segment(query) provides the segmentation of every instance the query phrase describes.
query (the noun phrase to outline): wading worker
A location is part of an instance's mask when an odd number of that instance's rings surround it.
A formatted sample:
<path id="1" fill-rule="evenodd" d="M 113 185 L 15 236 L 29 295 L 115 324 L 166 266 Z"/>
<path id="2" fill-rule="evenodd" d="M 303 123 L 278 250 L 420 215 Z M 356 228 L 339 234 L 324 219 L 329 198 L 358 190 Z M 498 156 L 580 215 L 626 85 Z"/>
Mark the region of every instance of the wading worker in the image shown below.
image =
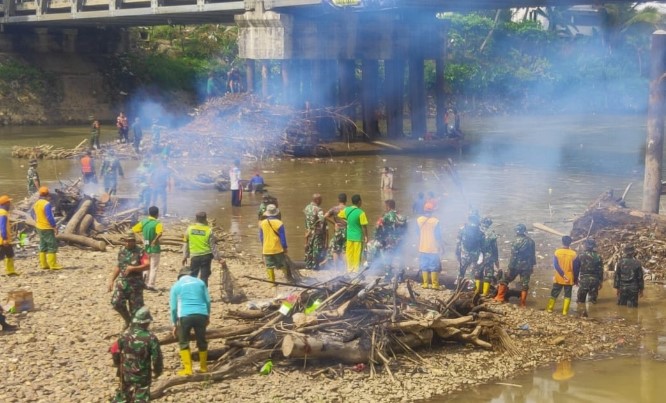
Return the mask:
<path id="1" fill-rule="evenodd" d="M 130 232 L 121 239 L 125 241 L 125 245 L 119 252 L 117 258 L 117 263 L 112 272 L 108 284 L 108 292 L 113 291 L 111 300 L 111 304 L 115 310 L 119 313 L 125 322 L 126 326 L 129 326 L 132 316 L 144 305 L 143 292 L 145 285 L 142 274 L 144 271 L 149 269 L 149 257 L 141 247 L 137 246 L 136 239 L 134 233 Z"/>
<path id="2" fill-rule="evenodd" d="M 18 275 L 15 270 L 14 265 L 14 250 L 11 242 L 12 240 L 11 228 L 9 214 L 11 199 L 6 195 L 2 195 L 0 198 L 0 259 L 4 259 L 5 263 L 5 269 L 8 276 Z"/>
<path id="3" fill-rule="evenodd" d="M 241 206 L 242 196 L 242 188 L 240 184 L 241 179 L 240 162 L 239 160 L 234 160 L 232 168 L 229 171 L 229 176 L 231 195 L 231 202 L 232 206 L 239 207 Z"/>
<path id="4" fill-rule="evenodd" d="M 203 281 L 192 276 L 189 267 L 183 267 L 179 273 L 177 282 L 172 287 L 170 293 L 170 312 L 173 325 L 173 333 L 179 340 L 179 352 L 183 367 L 177 374 L 181 376 L 192 375 L 192 363 L 189 345 L 189 337 L 193 328 L 199 355 L 200 372 L 207 372 L 207 351 L 206 328 L 209 323 L 211 302 L 207 287 Z"/>
<path id="5" fill-rule="evenodd" d="M 564 298 L 562 314 L 567 316 L 572 296 L 572 290 L 575 280 L 578 276 L 579 267 L 579 263 L 576 252 L 569 248 L 573 239 L 569 236 L 562 236 L 562 247 L 555 250 L 553 260 L 553 266 L 555 270 L 554 280 L 551 292 L 551 296 L 547 305 L 547 312 L 552 312 L 557 298 L 564 288 Z"/>
<path id="6" fill-rule="evenodd" d="M 132 318 L 131 327 L 122 334 L 117 341 L 118 345 L 118 360 L 120 379 L 120 387 L 111 402 L 150 402 L 151 369 L 157 379 L 163 372 L 163 358 L 158 338 L 147 329 L 153 319 L 147 307 L 141 307 Z"/>
<path id="7" fill-rule="evenodd" d="M 638 307 L 638 299 L 643 296 L 644 285 L 643 272 L 641 264 L 635 257 L 635 249 L 633 245 L 626 245 L 623 249 L 623 256 L 616 265 L 615 270 L 614 286 L 618 298 L 617 305 L 626 305 L 627 307 L 634 308 Z"/>
<path id="8" fill-rule="evenodd" d="M 132 229 L 133 233 L 140 234 L 143 240 L 144 250 L 148 254 L 150 261 L 150 268 L 148 274 L 144 273 L 144 281 L 146 281 L 146 288 L 151 291 L 157 291 L 156 286 L 156 274 L 159 266 L 161 249 L 160 240 L 163 233 L 163 224 L 158 220 L 159 214 L 159 210 L 155 205 L 148 208 L 148 217 L 137 223 Z"/>
<path id="9" fill-rule="evenodd" d="M 195 217 L 197 222 L 187 227 L 184 237 L 183 256 L 183 267 L 187 264 L 188 257 L 190 261 L 191 276 L 198 277 L 208 286 L 208 280 L 211 274 L 211 267 L 213 259 L 218 260 L 223 266 L 224 262 L 219 255 L 216 244 L 217 240 L 212 230 L 207 221 L 207 214 L 204 212 L 198 212 Z"/>
<path id="10" fill-rule="evenodd" d="M 338 215 L 339 218 L 346 219 L 347 223 L 346 251 L 347 271 L 351 273 L 358 272 L 361 262 L 363 250 L 368 241 L 368 234 L 367 229 L 368 221 L 365 212 L 361 209 L 362 201 L 360 195 L 356 194 L 351 197 L 352 204 L 341 211 Z"/>
<path id="11" fill-rule="evenodd" d="M 41 186 L 39 176 L 37 169 L 38 163 L 36 159 L 32 159 L 29 163 L 29 168 L 27 172 L 27 181 L 28 195 L 31 196 L 38 191 Z"/>
<path id="12" fill-rule="evenodd" d="M 39 247 L 39 265 L 41 269 L 59 270 L 63 268 L 57 262 L 57 257 L 58 243 L 56 238 L 57 234 L 57 226 L 53 214 L 53 210 L 49 201 L 50 197 L 49 190 L 46 186 L 39 187 L 39 198 L 33 206 L 31 214 L 36 223 L 35 226 L 39 235 L 40 240 Z"/>

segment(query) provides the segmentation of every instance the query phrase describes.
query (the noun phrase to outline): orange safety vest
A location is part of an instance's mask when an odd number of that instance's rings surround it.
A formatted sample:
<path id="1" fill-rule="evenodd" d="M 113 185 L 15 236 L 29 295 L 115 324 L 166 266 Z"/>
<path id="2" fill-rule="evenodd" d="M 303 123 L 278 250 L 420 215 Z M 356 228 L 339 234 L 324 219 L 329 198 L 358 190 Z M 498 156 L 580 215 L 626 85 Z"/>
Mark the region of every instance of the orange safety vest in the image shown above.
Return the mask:
<path id="1" fill-rule="evenodd" d="M 82 173 L 91 173 L 93 172 L 92 167 L 92 161 L 90 157 L 89 156 L 85 156 L 80 159 L 81 164 L 81 169 Z"/>

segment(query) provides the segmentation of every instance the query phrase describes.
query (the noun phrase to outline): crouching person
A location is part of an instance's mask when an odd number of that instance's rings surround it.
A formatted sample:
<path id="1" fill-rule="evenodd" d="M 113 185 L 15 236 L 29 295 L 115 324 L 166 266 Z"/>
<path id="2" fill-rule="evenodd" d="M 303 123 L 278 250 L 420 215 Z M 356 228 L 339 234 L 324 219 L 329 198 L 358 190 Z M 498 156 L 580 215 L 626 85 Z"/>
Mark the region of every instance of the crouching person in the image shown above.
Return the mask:
<path id="1" fill-rule="evenodd" d="M 192 361 L 189 346 L 189 340 L 190 332 L 194 329 L 199 356 L 200 372 L 207 372 L 207 351 L 206 328 L 209 323 L 211 301 L 206 284 L 201 280 L 192 276 L 190 267 L 183 267 L 179 273 L 177 282 L 172 287 L 170 293 L 170 304 L 171 320 L 174 325 L 173 332 L 179 341 L 179 352 L 183 367 L 177 374 L 181 376 L 192 375 Z"/>
<path id="2" fill-rule="evenodd" d="M 157 337 L 148 330 L 152 317 L 147 307 L 143 306 L 135 313 L 130 327 L 120 337 L 117 342 L 117 346 L 112 346 L 111 350 L 114 356 L 114 362 L 119 366 L 120 388 L 111 402 L 150 402 L 151 369 L 157 379 L 163 372 L 163 358 Z"/>

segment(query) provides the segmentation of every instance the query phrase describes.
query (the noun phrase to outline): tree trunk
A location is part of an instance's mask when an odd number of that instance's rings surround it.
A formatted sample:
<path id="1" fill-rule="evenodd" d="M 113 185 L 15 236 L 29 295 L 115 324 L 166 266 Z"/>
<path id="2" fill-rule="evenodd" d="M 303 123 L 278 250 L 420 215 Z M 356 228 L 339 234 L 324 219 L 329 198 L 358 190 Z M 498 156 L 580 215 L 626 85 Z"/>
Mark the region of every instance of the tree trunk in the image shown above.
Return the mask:
<path id="1" fill-rule="evenodd" d="M 81 221 L 77 229 L 76 228 L 76 233 L 80 235 L 87 236 L 89 232 L 90 227 L 93 225 L 94 219 L 92 215 L 88 214 L 86 214 Z"/>
<path id="2" fill-rule="evenodd" d="M 345 343 L 338 339 L 329 336 L 319 335 L 315 337 L 307 335 L 298 334 L 289 334 L 284 337 L 282 345 L 282 352 L 285 357 L 290 358 L 329 359 L 348 364 L 367 363 L 370 357 L 371 343 L 366 339 L 361 338 Z"/>
<path id="3" fill-rule="evenodd" d="M 102 241 L 98 241 L 84 236 L 68 233 L 57 234 L 57 239 L 70 243 L 76 244 L 84 246 L 89 247 L 97 251 L 102 251 L 102 252 L 106 250 L 106 243 Z"/>
<path id="4" fill-rule="evenodd" d="M 89 209 L 92 205 L 92 200 L 83 200 L 76 212 L 72 216 L 69 220 L 65 228 L 64 233 L 67 234 L 75 234 L 78 227 L 80 223 L 83 218 L 87 213 Z"/>

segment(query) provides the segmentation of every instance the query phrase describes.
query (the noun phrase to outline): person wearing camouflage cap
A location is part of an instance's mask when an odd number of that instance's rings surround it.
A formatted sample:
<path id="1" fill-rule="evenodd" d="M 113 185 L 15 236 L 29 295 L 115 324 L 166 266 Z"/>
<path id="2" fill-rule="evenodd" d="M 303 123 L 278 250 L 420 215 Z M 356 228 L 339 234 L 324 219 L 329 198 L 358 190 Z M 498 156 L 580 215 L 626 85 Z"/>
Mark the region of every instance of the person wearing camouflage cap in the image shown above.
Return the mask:
<path id="1" fill-rule="evenodd" d="M 635 256 L 635 249 L 633 245 L 628 244 L 623 247 L 623 257 L 617 263 L 615 267 L 614 287 L 618 298 L 617 305 L 624 305 L 633 308 L 638 307 L 638 299 L 643 296 L 644 285 L 643 272 L 640 261 Z"/>
<path id="2" fill-rule="evenodd" d="M 126 243 L 119 252 L 117 258 L 117 263 L 112 272 L 108 284 L 108 292 L 113 291 L 111 300 L 111 304 L 115 310 L 119 313 L 125 322 L 126 326 L 129 326 L 132 318 L 140 308 L 144 306 L 143 296 L 143 292 L 145 285 L 142 273 L 149 269 L 149 258 L 145 251 L 137 245 L 134 232 L 129 232 L 121 239 Z"/>
<path id="3" fill-rule="evenodd" d="M 37 171 L 38 162 L 35 158 L 29 161 L 29 167 L 27 173 L 27 182 L 28 196 L 32 196 L 33 194 L 37 192 L 41 185 L 40 182 L 39 175 Z"/>
<path id="4" fill-rule="evenodd" d="M 579 288 L 577 294 L 577 311 L 580 316 L 587 316 L 587 310 L 586 303 L 589 295 L 590 302 L 596 303 L 598 292 L 602 287 L 603 283 L 603 261 L 600 255 L 594 249 L 597 243 L 591 238 L 587 238 L 583 243 L 584 249 L 578 256 L 580 267 L 577 281 Z"/>
<path id="5" fill-rule="evenodd" d="M 477 293 L 482 289 L 482 296 L 487 296 L 489 292 L 491 283 L 492 283 L 495 277 L 495 269 L 500 269 L 499 258 L 499 252 L 497 244 L 497 235 L 491 228 L 493 222 L 491 218 L 485 217 L 481 222 L 481 230 L 484 234 L 481 249 L 483 256 L 482 262 L 475 273 L 475 280 Z"/>
<path id="6" fill-rule="evenodd" d="M 508 272 L 506 275 L 500 270 L 499 275 L 500 283 L 495 301 L 500 302 L 504 302 L 508 286 L 516 277 L 520 275 L 522 287 L 520 305 L 526 308 L 526 301 L 528 293 L 530 277 L 536 264 L 536 256 L 535 243 L 527 234 L 527 230 L 525 224 L 518 224 L 515 228 L 516 238 L 512 244 L 511 249 L 511 254 L 508 266 Z"/>
<path id="7" fill-rule="evenodd" d="M 116 354 L 119 359 L 117 363 L 119 366 L 120 386 L 111 402 L 146 402 L 150 400 L 150 388 L 152 379 L 151 368 L 156 378 L 163 373 L 163 357 L 158 338 L 147 329 L 152 321 L 152 316 L 145 306 L 136 311 L 131 321 L 131 325 L 117 340 L 117 351 L 114 355 L 114 362 Z"/>

